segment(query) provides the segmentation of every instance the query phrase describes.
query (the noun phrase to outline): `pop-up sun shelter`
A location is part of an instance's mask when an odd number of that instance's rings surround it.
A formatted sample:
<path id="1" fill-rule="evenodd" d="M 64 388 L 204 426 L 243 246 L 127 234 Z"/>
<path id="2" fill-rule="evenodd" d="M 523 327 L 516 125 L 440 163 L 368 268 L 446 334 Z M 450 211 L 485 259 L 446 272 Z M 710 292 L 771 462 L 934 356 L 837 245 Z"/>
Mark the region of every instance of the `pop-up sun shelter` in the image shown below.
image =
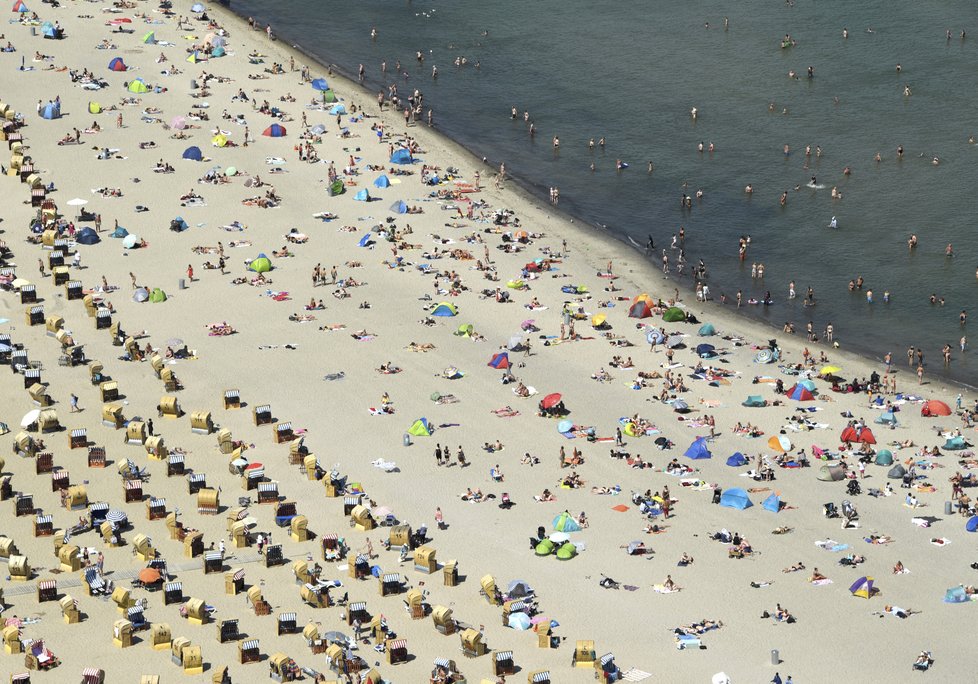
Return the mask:
<path id="1" fill-rule="evenodd" d="M 790 399 L 797 401 L 813 401 L 815 398 L 811 391 L 807 388 L 800 384 L 795 384 L 786 392 L 786 396 Z"/>
<path id="2" fill-rule="evenodd" d="M 841 465 L 823 465 L 816 476 L 818 480 L 831 482 L 832 481 L 839 481 L 845 478 L 845 472 Z"/>
<path id="3" fill-rule="evenodd" d="M 146 34 L 142 37 L 142 42 L 146 44 L 156 44 L 155 32 L 151 31 Z"/>
<path id="4" fill-rule="evenodd" d="M 966 522 L 966 531 L 973 533 L 978 532 L 978 516 L 973 516 Z"/>
<path id="5" fill-rule="evenodd" d="M 671 307 L 664 312 L 663 317 L 664 321 L 669 322 L 680 322 L 685 321 L 686 316 L 684 311 L 677 307 Z"/>
<path id="6" fill-rule="evenodd" d="M 707 459 L 712 458 L 712 455 L 708 448 L 707 443 L 705 438 L 698 438 L 689 446 L 684 455 L 694 460 Z"/>
<path id="7" fill-rule="evenodd" d="M 149 88 L 141 78 L 136 78 L 128 84 L 127 90 L 130 92 L 139 94 L 148 92 Z"/>
<path id="8" fill-rule="evenodd" d="M 907 473 L 907 472 L 903 465 L 899 463 L 897 463 L 888 471 L 887 476 L 890 479 L 902 479 Z"/>
<path id="9" fill-rule="evenodd" d="M 554 530 L 560 532 L 576 532 L 581 530 L 580 526 L 566 510 L 554 518 L 552 522 Z"/>
<path id="10" fill-rule="evenodd" d="M 389 178 L 383 174 L 374 181 L 373 185 L 378 188 L 385 188 L 390 187 L 391 184 Z"/>
<path id="11" fill-rule="evenodd" d="M 270 271 L 272 267 L 270 260 L 264 253 L 260 253 L 255 259 L 251 261 L 248 268 L 252 271 L 258 273 L 264 273 Z"/>
<path id="12" fill-rule="evenodd" d="M 766 405 L 766 401 L 759 395 L 749 395 L 742 405 L 746 407 L 763 407 Z"/>
<path id="13" fill-rule="evenodd" d="M 49 102 L 43 106 L 41 110 L 41 116 L 45 119 L 57 119 L 61 117 L 61 108 L 59 102 Z"/>
<path id="14" fill-rule="evenodd" d="M 921 416 L 947 416 L 951 415 L 951 409 L 945 402 L 938 400 L 932 400 L 925 402 L 921 409 Z"/>
<path id="15" fill-rule="evenodd" d="M 949 588 L 946 592 L 943 602 L 948 603 L 965 603 L 969 601 L 969 598 L 963 586 Z"/>
<path id="16" fill-rule="evenodd" d="M 186 149 L 182 155 L 183 159 L 188 159 L 194 161 L 201 161 L 203 157 L 202 153 L 199 147 L 195 146 L 191 146 Z"/>
<path id="17" fill-rule="evenodd" d="M 698 333 L 699 336 L 712 336 L 716 334 L 715 328 L 711 323 L 706 323 L 699 328 Z"/>
<path id="18" fill-rule="evenodd" d="M 426 418 L 422 417 L 415 421 L 408 430 L 408 433 L 414 436 L 431 436 L 431 427 Z"/>
<path id="19" fill-rule="evenodd" d="M 402 200 L 398 200 L 393 203 L 388 209 L 393 213 L 402 214 L 406 214 L 408 210 L 408 205 Z"/>
<path id="20" fill-rule="evenodd" d="M 446 302 L 441 302 L 433 307 L 431 313 L 433 316 L 446 317 L 452 317 L 458 314 L 457 309 L 453 304 Z"/>
<path id="21" fill-rule="evenodd" d="M 128 68 L 121 57 L 115 57 L 110 61 L 108 65 L 108 69 L 112 71 L 119 71 L 117 72 L 127 71 Z"/>
<path id="22" fill-rule="evenodd" d="M 354 197 L 354 200 L 359 201 L 370 201 L 370 196 L 368 190 L 365 188 L 357 192 Z"/>
<path id="23" fill-rule="evenodd" d="M 856 580 L 849 588 L 850 592 L 853 596 L 869 599 L 876 593 L 874 586 L 874 578 L 865 576 Z"/>
<path id="24" fill-rule="evenodd" d="M 402 148 L 395 150 L 390 159 L 390 163 L 403 164 L 410 164 L 414 161 L 409 150 Z"/>
<path id="25" fill-rule="evenodd" d="M 506 352 L 501 352 L 493 355 L 487 365 L 493 368 L 500 369 L 507 369 L 510 367 L 510 363 L 508 355 Z"/>
<path id="26" fill-rule="evenodd" d="M 726 460 L 726 465 L 733 467 L 741 467 L 747 463 L 747 459 L 741 452 L 736 452 Z"/>
<path id="27" fill-rule="evenodd" d="M 773 493 L 767 497 L 762 504 L 762 507 L 766 510 L 777 513 L 781 511 L 782 503 L 780 497 L 777 493 Z"/>
<path id="28" fill-rule="evenodd" d="M 875 461 L 876 465 L 885 466 L 891 466 L 893 462 L 893 455 L 891 451 L 887 449 L 882 449 L 877 453 Z"/>
<path id="29" fill-rule="evenodd" d="M 85 227 L 76 234 L 76 243 L 84 245 L 92 245 L 100 242 L 100 237 L 91 227 Z"/>
<path id="30" fill-rule="evenodd" d="M 282 137 L 286 135 L 287 131 L 285 127 L 279 124 L 272 124 L 263 131 L 262 135 L 268 137 Z"/>
<path id="31" fill-rule="evenodd" d="M 753 505 L 746 491 L 741 488 L 734 488 L 726 490 L 722 493 L 720 501 L 721 506 L 733 508 L 739 510 L 743 510 Z"/>

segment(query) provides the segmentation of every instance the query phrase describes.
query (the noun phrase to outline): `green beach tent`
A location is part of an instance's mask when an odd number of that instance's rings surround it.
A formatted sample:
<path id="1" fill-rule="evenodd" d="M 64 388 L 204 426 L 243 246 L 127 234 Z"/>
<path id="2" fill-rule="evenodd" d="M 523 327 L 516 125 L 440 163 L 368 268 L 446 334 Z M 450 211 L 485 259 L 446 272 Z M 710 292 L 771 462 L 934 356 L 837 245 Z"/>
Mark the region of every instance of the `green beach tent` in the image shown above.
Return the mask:
<path id="1" fill-rule="evenodd" d="M 667 322 L 681 322 L 685 320 L 685 312 L 681 309 L 677 307 L 671 307 L 664 312 L 663 319 Z"/>
<path id="2" fill-rule="evenodd" d="M 469 337 L 474 331 L 474 327 L 471 323 L 467 323 L 459 326 L 456 334 L 459 336 Z"/>
<path id="3" fill-rule="evenodd" d="M 89 113 L 94 114 L 98 114 L 103 111 L 101 105 L 97 102 L 90 102 L 88 106 Z"/>
<path id="4" fill-rule="evenodd" d="M 271 270 L 271 261 L 262 253 L 250 263 L 249 270 L 258 273 L 264 273 Z"/>
<path id="5" fill-rule="evenodd" d="M 149 89 L 147 85 L 140 79 L 136 79 L 128 84 L 128 88 L 129 92 L 136 93 L 146 93 Z"/>
<path id="6" fill-rule="evenodd" d="M 344 193 L 345 188 L 344 184 L 342 180 L 338 179 L 332 183 L 329 187 L 329 196 L 336 196 Z"/>
<path id="7" fill-rule="evenodd" d="M 538 556 L 546 556 L 551 555 L 554 551 L 555 546 L 553 542 L 548 539 L 543 539 L 535 548 L 535 554 Z"/>
<path id="8" fill-rule="evenodd" d="M 569 560 L 574 558 L 577 554 L 577 548 L 573 543 L 568 541 L 563 544 L 557 551 L 556 555 L 558 560 Z"/>
<path id="9" fill-rule="evenodd" d="M 146 44 L 156 44 L 155 32 L 151 31 L 146 34 L 142 37 L 142 42 Z"/>
<path id="10" fill-rule="evenodd" d="M 161 303 L 167 301 L 167 296 L 165 292 L 159 288 L 154 288 L 150 294 L 149 301 L 153 303 Z"/>
<path id="11" fill-rule="evenodd" d="M 408 431 L 408 433 L 414 436 L 431 436 L 431 429 L 427 419 L 422 417 L 415 421 Z"/>

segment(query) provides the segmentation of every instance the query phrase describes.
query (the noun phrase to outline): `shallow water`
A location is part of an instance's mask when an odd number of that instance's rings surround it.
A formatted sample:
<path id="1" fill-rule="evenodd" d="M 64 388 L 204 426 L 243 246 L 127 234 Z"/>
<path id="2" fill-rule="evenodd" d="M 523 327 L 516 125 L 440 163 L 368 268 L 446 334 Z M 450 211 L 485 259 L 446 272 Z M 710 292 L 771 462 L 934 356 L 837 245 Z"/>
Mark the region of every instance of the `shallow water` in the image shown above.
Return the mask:
<path id="1" fill-rule="evenodd" d="M 420 87 L 440 129 L 495 165 L 505 159 L 508 172 L 544 195 L 552 184 L 560 187 L 560 208 L 644 245 L 650 233 L 660 251 L 682 224 L 689 261 L 706 260 L 713 297 L 743 290 L 745 300 L 770 290 L 776 303 L 769 307 L 745 307 L 745 312 L 779 326 L 791 319 L 801 332 L 810 319 L 820 333 L 830 320 L 843 345 L 878 357 L 890 350 L 900 359 L 909 343 L 925 348 L 929 373 L 946 373 L 938 359 L 945 341 L 956 349 L 949 376 L 975 386 L 977 362 L 957 353 L 959 312 L 974 302 L 978 249 L 969 238 L 978 148 L 968 143 L 971 103 L 977 84 L 978 26 L 970 27 L 971 5 L 955 0 L 934 6 L 906 1 L 850 3 L 831 1 L 782 4 L 700 2 L 665 6 L 631 2 L 595 5 L 578 0 L 534 3 L 454 1 L 327 3 L 293 0 L 284 14 L 279 5 L 240 0 L 231 9 L 272 24 L 278 34 L 351 75 L 362 61 L 371 91 L 382 88 L 381 61 L 388 60 L 390 80 L 397 58 L 410 77 L 397 79 L 401 89 Z M 532 141 L 523 122 L 510 120 L 511 107 L 529 111 L 539 133 Z M 876 301 L 868 305 L 864 292 L 848 293 L 847 282 L 862 274 Z M 679 197 L 702 188 L 706 196 L 688 212 L 680 209 Z M 737 260 L 737 239 L 749 233 L 753 243 L 745 264 Z M 804 310 L 800 297 L 811 284 L 819 306 Z M 749 268 L 754 261 L 765 264 L 765 280 L 752 282 Z M 588 152 L 587 139 L 607 137 L 606 149 Z M 795 280 L 800 299 L 787 302 L 788 281 Z M 912 231 L 921 241 L 911 256 L 905 242 Z M 717 145 L 714 154 L 696 152 L 700 141 Z M 786 32 L 798 42 L 794 48 L 779 48 Z M 946 299 L 943 307 L 928 304 L 931 292 Z M 630 163 L 630 169 L 615 173 L 616 158 Z M 457 69 L 451 62 L 463 54 L 470 65 Z M 560 135 L 561 151 L 554 155 L 551 138 Z M 954 243 L 955 258 L 944 258 L 946 244 Z M 790 194 L 783 210 L 777 200 L 784 189 Z M 974 38 L 959 39 L 961 29 L 974 29 Z M 418 49 L 426 53 L 424 67 L 413 58 Z M 844 195 L 840 201 L 830 198 L 833 185 Z M 891 291 L 891 304 L 882 304 L 884 289 Z M 748 182 L 755 188 L 752 198 L 742 192 Z M 895 157 L 898 145 L 906 148 L 902 162 Z M 815 174 L 819 189 L 804 187 Z M 431 80 L 432 64 L 438 65 L 439 79 Z M 826 228 L 834 215 L 840 227 Z"/>

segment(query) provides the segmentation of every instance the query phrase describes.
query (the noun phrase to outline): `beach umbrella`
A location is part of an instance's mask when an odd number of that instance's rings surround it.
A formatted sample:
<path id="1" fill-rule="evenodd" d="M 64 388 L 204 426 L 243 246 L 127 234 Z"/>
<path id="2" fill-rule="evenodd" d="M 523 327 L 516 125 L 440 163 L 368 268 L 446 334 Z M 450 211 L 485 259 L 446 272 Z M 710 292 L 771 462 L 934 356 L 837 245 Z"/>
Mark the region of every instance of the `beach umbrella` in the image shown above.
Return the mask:
<path id="1" fill-rule="evenodd" d="M 263 136 L 270 137 L 282 137 L 286 135 L 287 131 L 285 127 L 281 125 L 276 123 L 269 126 L 263 132 Z"/>
<path id="2" fill-rule="evenodd" d="M 145 584 L 153 584 L 160 581 L 162 577 L 161 573 L 155 568 L 148 567 L 141 570 L 138 575 L 138 579 Z"/>
<path id="3" fill-rule="evenodd" d="M 132 249 L 137 247 L 140 241 L 139 237 L 135 235 L 130 233 L 123 239 L 123 247 L 127 249 Z"/>
<path id="4" fill-rule="evenodd" d="M 548 539 L 553 542 L 559 544 L 570 540 L 570 535 L 565 532 L 554 532 L 548 536 Z"/>
<path id="5" fill-rule="evenodd" d="M 771 437 L 768 441 L 768 446 L 773 450 L 782 453 L 786 453 L 791 450 L 792 446 L 789 439 L 786 435 L 780 434 Z"/>
<path id="6" fill-rule="evenodd" d="M 833 365 L 827 365 L 820 370 L 818 374 L 825 376 L 833 375 L 841 371 L 842 369 L 841 367 Z"/>
<path id="7" fill-rule="evenodd" d="M 643 541 L 635 540 L 628 543 L 627 548 L 627 553 L 630 555 L 634 554 L 637 550 L 643 548 Z"/>
<path id="8" fill-rule="evenodd" d="M 346 635 L 338 631 L 328 631 L 323 636 L 323 640 L 328 643 L 335 643 L 346 644 L 349 639 Z"/>
<path id="9" fill-rule="evenodd" d="M 228 141 L 227 137 L 222 134 L 216 134 L 212 139 L 212 145 L 218 147 L 225 147 Z"/>
<path id="10" fill-rule="evenodd" d="M 170 338 L 165 341 L 165 346 L 175 347 L 183 346 L 184 342 L 181 338 Z"/>
<path id="11" fill-rule="evenodd" d="M 182 130 L 186 128 L 186 121 L 185 117 L 181 116 L 176 116 L 171 120 L 170 125 L 172 129 Z"/>
<path id="12" fill-rule="evenodd" d="M 672 405 L 674 412 L 681 413 L 688 412 L 689 408 L 688 404 L 682 400 L 678 399 L 673 401 Z"/>
<path id="13" fill-rule="evenodd" d="M 76 198 L 69 200 L 66 204 L 69 206 L 83 206 L 87 204 L 88 200 L 81 198 Z"/>
<path id="14" fill-rule="evenodd" d="M 316 90 L 321 91 L 325 91 L 329 90 L 329 86 L 327 82 L 324 78 L 318 78 L 311 81 L 311 86 Z"/>
<path id="15" fill-rule="evenodd" d="M 546 410 L 555 406 L 561 401 L 562 395 L 559 393 L 551 393 L 543 398 L 541 404 Z"/>
<path id="16" fill-rule="evenodd" d="M 147 301 L 149 298 L 149 291 L 145 288 L 138 288 L 134 293 L 132 297 L 133 301 L 141 303 Z"/>
<path id="17" fill-rule="evenodd" d="M 18 289 L 26 285 L 33 284 L 29 280 L 22 278 L 15 278 L 11 283 L 11 287 L 14 289 Z"/>
<path id="18" fill-rule="evenodd" d="M 938 400 L 932 400 L 925 402 L 921 409 L 921 416 L 948 416 L 952 414 L 950 407 L 945 402 Z"/>
<path id="19" fill-rule="evenodd" d="M 232 166 L 228 167 L 225 171 L 225 175 L 229 177 L 237 175 L 237 171 L 236 167 Z"/>
<path id="20" fill-rule="evenodd" d="M 659 344 L 663 342 L 665 338 L 660 330 L 654 328 L 647 331 L 646 339 L 649 344 Z"/>
<path id="21" fill-rule="evenodd" d="M 666 346 L 670 348 L 675 348 L 679 346 L 684 344 L 682 335 L 677 334 L 668 336 L 666 342 Z"/>
<path id="22" fill-rule="evenodd" d="M 217 35 L 210 39 L 211 45 L 216 48 L 223 48 L 227 42 L 224 36 Z M 213 53 L 211 54 L 216 54 L 216 51 Z"/>
<path id="23" fill-rule="evenodd" d="M 508 626 L 519 631 L 525 631 L 531 629 L 531 622 L 526 613 L 520 612 L 509 614 L 508 622 Z"/>
<path id="24" fill-rule="evenodd" d="M 315 124 L 310 130 L 310 132 L 316 135 L 320 135 L 326 131 L 325 125 L 321 124 Z"/>
<path id="25" fill-rule="evenodd" d="M 535 328 L 535 319 L 527 319 L 522 322 L 520 326 L 522 330 L 526 331 L 531 330 Z"/>
<path id="26" fill-rule="evenodd" d="M 40 409 L 34 409 L 25 414 L 20 423 L 20 427 L 26 428 L 33 424 L 38 420 L 40 413 Z"/>
<path id="27" fill-rule="evenodd" d="M 245 470 L 249 470 L 262 469 L 264 465 L 260 462 L 253 462 L 248 464 L 245 468 Z"/>
<path id="28" fill-rule="evenodd" d="M 124 524 L 127 520 L 127 514 L 123 511 L 117 509 L 113 509 L 107 513 L 105 518 L 107 522 L 118 524 Z"/>
<path id="29" fill-rule="evenodd" d="M 562 434 L 566 434 L 572 431 L 574 426 L 572 421 L 568 420 L 563 420 L 558 423 L 557 427 L 558 433 Z"/>
<path id="30" fill-rule="evenodd" d="M 190 11 L 194 13 L 204 13 L 205 9 L 204 5 L 200 3 L 196 3 L 191 6 Z"/>

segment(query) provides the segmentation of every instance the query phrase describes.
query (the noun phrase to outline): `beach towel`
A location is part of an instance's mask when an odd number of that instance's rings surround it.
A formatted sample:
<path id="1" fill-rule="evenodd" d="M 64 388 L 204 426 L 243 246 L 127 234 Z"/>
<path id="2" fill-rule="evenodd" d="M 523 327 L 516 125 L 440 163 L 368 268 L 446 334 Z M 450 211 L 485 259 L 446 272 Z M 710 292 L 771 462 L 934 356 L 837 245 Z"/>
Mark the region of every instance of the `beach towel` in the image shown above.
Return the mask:
<path id="1" fill-rule="evenodd" d="M 950 544 L 952 540 L 942 537 L 940 538 L 932 539 L 930 543 L 936 546 L 945 546 Z"/>
<path id="2" fill-rule="evenodd" d="M 612 510 L 619 512 L 627 512 L 629 509 L 628 505 L 620 504 L 615 506 L 611 507 Z"/>
<path id="3" fill-rule="evenodd" d="M 818 586 L 822 586 L 834 583 L 831 579 L 825 578 L 826 579 L 816 580 L 810 583 L 813 585 Z"/>
<path id="4" fill-rule="evenodd" d="M 677 593 L 681 590 L 679 588 L 669 589 L 661 584 L 653 584 L 653 590 L 657 593 L 662 594 Z"/>

